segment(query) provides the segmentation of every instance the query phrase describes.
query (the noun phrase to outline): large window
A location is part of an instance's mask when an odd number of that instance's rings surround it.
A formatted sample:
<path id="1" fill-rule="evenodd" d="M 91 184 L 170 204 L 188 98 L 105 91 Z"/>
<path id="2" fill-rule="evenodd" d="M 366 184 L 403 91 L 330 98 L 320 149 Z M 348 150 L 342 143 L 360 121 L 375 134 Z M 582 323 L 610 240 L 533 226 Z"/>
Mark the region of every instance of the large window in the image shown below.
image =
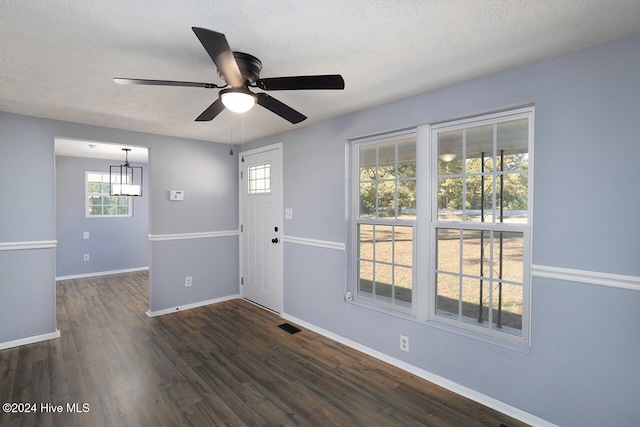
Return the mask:
<path id="1" fill-rule="evenodd" d="M 413 315 L 417 320 L 469 334 L 520 344 L 529 343 L 530 306 L 531 199 L 533 130 L 533 107 L 421 127 L 415 132 L 395 133 L 352 142 L 353 167 L 352 210 L 352 272 L 350 286 L 357 301 Z"/>
<path id="2" fill-rule="evenodd" d="M 360 141 L 354 144 L 354 170 L 357 171 L 354 181 L 354 227 L 356 254 L 353 267 L 354 275 L 352 282 L 356 297 L 379 304 L 391 306 L 404 311 L 414 311 L 414 233 L 416 217 L 416 140 L 415 133 L 410 134 L 396 134 L 380 139 Z"/>
<path id="3" fill-rule="evenodd" d="M 432 127 L 432 203 L 431 212 L 432 270 L 430 274 L 430 306 L 428 311 L 431 319 L 496 336 L 510 336 L 528 340 L 529 292 L 530 204 L 530 149 L 532 141 L 533 110 L 527 109 Z"/>
<path id="4" fill-rule="evenodd" d="M 97 172 L 86 172 L 86 216 L 91 217 L 102 217 L 131 216 L 131 197 L 127 196 L 110 196 L 110 190 L 109 173 Z"/>

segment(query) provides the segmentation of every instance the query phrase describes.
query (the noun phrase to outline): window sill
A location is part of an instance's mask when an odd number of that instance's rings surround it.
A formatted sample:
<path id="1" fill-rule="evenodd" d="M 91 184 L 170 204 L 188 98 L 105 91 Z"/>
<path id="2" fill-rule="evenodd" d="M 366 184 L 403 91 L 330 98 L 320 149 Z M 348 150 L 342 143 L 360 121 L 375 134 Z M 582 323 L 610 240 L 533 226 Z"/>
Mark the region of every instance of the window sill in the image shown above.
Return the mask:
<path id="1" fill-rule="evenodd" d="M 430 327 L 472 339 L 509 350 L 515 351 L 527 355 L 531 355 L 531 345 L 523 342 L 521 343 L 505 339 L 505 340 L 495 337 L 478 333 L 451 325 L 441 323 L 436 320 L 426 320 L 418 318 L 415 314 L 401 311 L 386 307 L 357 298 L 351 301 L 345 301 L 345 303 L 366 309 L 378 312 L 382 314 L 421 324 L 427 327 Z"/>
<path id="2" fill-rule="evenodd" d="M 354 298 L 352 301 L 348 301 L 347 303 L 353 305 L 378 312 L 383 314 L 392 316 L 400 318 L 406 320 L 415 321 L 419 321 L 415 314 L 401 309 L 395 309 L 381 304 L 377 304 L 366 299 L 360 297 L 354 296 Z"/>
<path id="3" fill-rule="evenodd" d="M 462 328 L 442 323 L 435 320 L 427 320 L 422 322 L 427 326 L 444 331 L 459 335 L 499 347 L 529 355 L 531 354 L 531 345 L 524 342 L 517 342 L 507 339 L 502 339 L 488 335 L 486 335 Z"/>

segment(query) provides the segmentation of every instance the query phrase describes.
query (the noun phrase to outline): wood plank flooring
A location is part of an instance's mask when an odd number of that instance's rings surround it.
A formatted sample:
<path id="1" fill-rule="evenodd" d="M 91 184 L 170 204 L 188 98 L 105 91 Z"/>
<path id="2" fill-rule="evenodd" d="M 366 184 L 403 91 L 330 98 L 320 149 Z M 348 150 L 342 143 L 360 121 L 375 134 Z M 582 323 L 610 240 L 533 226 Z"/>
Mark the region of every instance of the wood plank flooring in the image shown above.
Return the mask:
<path id="1" fill-rule="evenodd" d="M 153 318 L 146 317 L 148 277 L 146 271 L 101 277 L 60 281 L 57 285 L 57 316 L 62 338 L 0 351 L 0 402 L 28 402 L 37 404 L 38 413 L 0 413 L 0 426 L 207 426 L 224 425 L 401 426 L 520 426 L 524 424 L 389 365 L 307 330 L 291 335 L 277 327 L 284 320 L 241 299 Z M 41 404 L 63 405 L 62 413 L 42 412 Z M 74 411 L 68 411 L 67 404 L 78 403 Z"/>

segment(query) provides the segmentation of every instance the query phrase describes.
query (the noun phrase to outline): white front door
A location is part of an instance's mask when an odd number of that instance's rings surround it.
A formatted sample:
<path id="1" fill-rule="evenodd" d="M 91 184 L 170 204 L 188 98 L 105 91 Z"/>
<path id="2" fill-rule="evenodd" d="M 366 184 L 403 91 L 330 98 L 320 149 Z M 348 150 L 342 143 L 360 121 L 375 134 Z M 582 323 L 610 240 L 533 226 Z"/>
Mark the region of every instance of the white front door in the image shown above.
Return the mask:
<path id="1" fill-rule="evenodd" d="M 241 296 L 246 299 L 278 313 L 282 313 L 282 265 L 283 261 L 282 238 L 282 143 L 264 147 L 239 154 L 241 175 L 240 186 L 241 212 Z"/>

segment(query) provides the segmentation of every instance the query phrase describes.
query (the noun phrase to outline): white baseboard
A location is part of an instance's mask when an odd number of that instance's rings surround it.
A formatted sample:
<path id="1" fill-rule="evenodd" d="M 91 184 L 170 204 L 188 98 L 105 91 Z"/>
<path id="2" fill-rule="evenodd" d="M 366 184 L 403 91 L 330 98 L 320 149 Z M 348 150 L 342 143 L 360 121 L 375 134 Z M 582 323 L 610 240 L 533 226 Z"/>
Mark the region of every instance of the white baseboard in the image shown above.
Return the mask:
<path id="1" fill-rule="evenodd" d="M 235 299 L 240 298 L 240 294 L 235 294 L 237 295 L 232 295 L 214 299 L 202 301 L 194 303 L 173 307 L 161 310 L 155 311 L 148 310 L 146 313 L 148 317 L 154 317 L 191 309 L 208 305 L 222 302 Z"/>
<path id="2" fill-rule="evenodd" d="M 511 417 L 533 426 L 548 427 L 559 427 L 554 424 L 493 398 L 461 385 L 425 370 L 353 341 L 304 321 L 288 314 L 282 312 L 282 317 L 305 328 L 352 348 L 377 359 L 408 372 L 437 385 Z"/>
<path id="3" fill-rule="evenodd" d="M 0 344 L 0 350 L 26 345 L 58 338 L 60 337 L 60 331 L 56 329 L 56 331 L 51 333 L 34 336 L 6 342 Z"/>
<path id="4" fill-rule="evenodd" d="M 118 270 L 97 272 L 80 274 L 76 275 L 60 276 L 55 279 L 57 281 L 84 278 L 102 276 L 109 275 L 126 273 L 140 271 L 149 270 L 148 266 L 142 267 L 126 269 Z"/>

